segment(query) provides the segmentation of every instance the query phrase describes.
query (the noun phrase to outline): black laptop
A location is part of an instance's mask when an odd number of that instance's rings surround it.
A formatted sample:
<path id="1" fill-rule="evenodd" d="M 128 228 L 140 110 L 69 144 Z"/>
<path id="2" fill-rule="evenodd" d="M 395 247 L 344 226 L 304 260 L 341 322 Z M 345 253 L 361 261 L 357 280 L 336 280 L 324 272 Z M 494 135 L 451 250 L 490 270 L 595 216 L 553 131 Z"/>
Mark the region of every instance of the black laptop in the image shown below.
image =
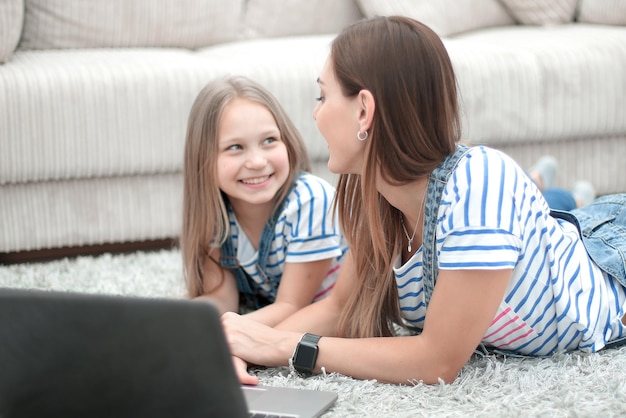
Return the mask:
<path id="1" fill-rule="evenodd" d="M 222 417 L 272 416 L 313 417 L 321 415 L 336 401 L 337 393 L 288 388 L 258 387 L 241 387 L 236 377 L 217 311 L 211 303 L 198 301 L 109 296 L 30 290 L 0 289 L 0 417 Z"/>

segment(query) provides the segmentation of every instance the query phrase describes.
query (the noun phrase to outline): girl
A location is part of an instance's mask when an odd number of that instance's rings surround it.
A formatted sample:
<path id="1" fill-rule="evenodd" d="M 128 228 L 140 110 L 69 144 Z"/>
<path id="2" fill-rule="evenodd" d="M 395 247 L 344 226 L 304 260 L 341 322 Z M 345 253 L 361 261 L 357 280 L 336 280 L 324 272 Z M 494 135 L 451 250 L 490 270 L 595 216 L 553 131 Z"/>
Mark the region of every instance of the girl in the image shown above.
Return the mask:
<path id="1" fill-rule="evenodd" d="M 332 294 L 320 303 L 306 307 L 274 329 L 258 327 L 231 313 L 222 318 L 233 354 L 250 363 L 268 366 L 291 365 L 303 372 L 337 372 L 357 378 L 399 383 L 452 381 L 479 345 L 535 357 L 573 350 L 595 352 L 624 338 L 626 298 L 626 209 L 626 195 L 604 196 L 585 208 L 553 214 L 535 184 L 511 158 L 486 146 L 468 147 L 459 143 L 460 128 L 455 75 L 444 45 L 433 31 L 416 21 L 405 17 L 382 17 L 348 26 L 332 43 L 331 51 L 318 80 L 321 94 L 313 115 L 329 146 L 329 169 L 342 174 L 336 191 L 341 224 L 351 249 Z M 405 322 L 421 330 L 419 335 L 395 336 L 393 325 Z M 239 368 L 240 381 L 254 383 L 255 379 Z"/>
<path id="2" fill-rule="evenodd" d="M 309 165 L 308 155 L 300 135 L 275 98 L 265 88 L 241 76 L 212 81 L 199 93 L 190 112 L 184 155 L 184 200 L 181 244 L 184 268 L 190 297 L 206 297 L 214 301 L 222 312 L 239 311 L 240 297 L 248 309 L 257 310 L 249 315 L 255 320 L 268 325 L 276 324 L 300 308 L 326 296 L 333 286 L 345 249 L 331 206 L 335 191 L 327 182 L 308 173 Z"/>

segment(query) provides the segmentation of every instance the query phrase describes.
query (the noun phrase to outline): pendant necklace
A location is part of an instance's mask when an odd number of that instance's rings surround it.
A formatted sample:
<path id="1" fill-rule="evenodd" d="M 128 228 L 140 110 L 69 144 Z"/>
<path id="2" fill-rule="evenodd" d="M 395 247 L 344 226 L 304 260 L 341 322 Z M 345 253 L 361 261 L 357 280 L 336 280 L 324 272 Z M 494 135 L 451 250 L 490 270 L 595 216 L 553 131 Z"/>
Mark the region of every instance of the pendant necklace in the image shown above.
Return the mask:
<path id="1" fill-rule="evenodd" d="M 410 238 L 406 228 L 404 220 L 404 216 L 401 212 L 400 217 L 400 219 L 401 225 L 408 241 L 408 248 L 407 248 L 409 255 L 412 251 L 412 243 L 415 237 L 417 229 L 418 226 L 422 215 L 425 197 L 424 195 L 424 198 L 421 205 L 420 204 L 420 209 L 414 229 L 412 236 Z"/>

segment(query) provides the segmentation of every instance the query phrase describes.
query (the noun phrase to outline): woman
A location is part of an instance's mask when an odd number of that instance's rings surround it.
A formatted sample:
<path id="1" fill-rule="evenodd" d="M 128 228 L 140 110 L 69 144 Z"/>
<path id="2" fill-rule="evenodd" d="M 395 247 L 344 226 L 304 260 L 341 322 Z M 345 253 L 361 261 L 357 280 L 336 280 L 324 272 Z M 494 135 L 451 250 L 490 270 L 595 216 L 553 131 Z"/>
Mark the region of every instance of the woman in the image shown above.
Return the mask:
<path id="1" fill-rule="evenodd" d="M 252 364 L 271 366 L 293 364 L 299 370 L 337 372 L 357 378 L 399 383 L 453 381 L 479 344 L 526 355 L 545 355 L 572 350 L 596 351 L 625 337 L 626 277 L 623 257 L 604 243 L 626 246 L 616 221 L 626 226 L 626 195 L 617 195 L 570 213 L 553 215 L 536 185 L 512 159 L 490 148 L 460 146 L 460 128 L 455 75 L 444 45 L 434 32 L 417 21 L 402 17 L 385 17 L 357 23 L 345 29 L 333 42 L 330 54 L 318 80 L 321 94 L 313 115 L 329 146 L 329 170 L 342 174 L 336 190 L 340 221 L 351 248 L 331 296 L 305 308 L 274 328 L 259 327 L 236 315 L 227 313 L 222 319 L 234 355 Z M 407 323 L 422 330 L 418 336 L 394 336 L 394 324 Z M 603 230 L 605 240 L 581 239 L 574 213 L 585 232 Z M 257 379 L 239 369 L 240 381 L 254 384 Z M 610 222 L 592 225 L 595 215 Z"/>

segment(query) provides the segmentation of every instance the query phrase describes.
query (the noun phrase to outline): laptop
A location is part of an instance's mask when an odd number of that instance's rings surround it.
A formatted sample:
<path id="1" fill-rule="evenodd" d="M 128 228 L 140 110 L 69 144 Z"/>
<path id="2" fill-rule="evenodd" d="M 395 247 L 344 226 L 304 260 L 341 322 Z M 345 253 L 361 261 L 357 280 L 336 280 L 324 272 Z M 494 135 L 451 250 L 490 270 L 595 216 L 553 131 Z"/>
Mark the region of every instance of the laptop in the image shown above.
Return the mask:
<path id="1" fill-rule="evenodd" d="M 0 289 L 0 418 L 21 417 L 238 417 L 259 416 L 316 417 L 328 410 L 338 397 L 334 392 L 287 388 L 241 386 L 236 376 L 217 310 L 210 302 L 199 301 L 94 295 L 33 290 Z"/>

